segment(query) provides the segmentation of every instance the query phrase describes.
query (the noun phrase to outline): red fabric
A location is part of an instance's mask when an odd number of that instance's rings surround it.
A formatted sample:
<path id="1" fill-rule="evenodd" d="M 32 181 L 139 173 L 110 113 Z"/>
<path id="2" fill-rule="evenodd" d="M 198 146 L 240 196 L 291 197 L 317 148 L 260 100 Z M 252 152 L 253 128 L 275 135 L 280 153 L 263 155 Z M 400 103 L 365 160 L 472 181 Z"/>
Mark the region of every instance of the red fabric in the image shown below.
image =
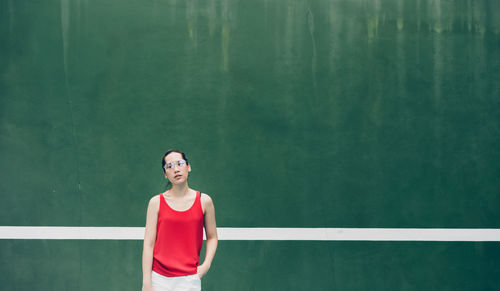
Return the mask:
<path id="1" fill-rule="evenodd" d="M 163 194 L 160 194 L 160 202 L 157 225 L 156 240 L 153 253 L 153 266 L 152 270 L 162 275 L 169 277 L 183 276 L 197 274 L 197 268 L 199 264 L 199 257 L 203 241 L 203 234 L 204 218 L 201 205 L 200 192 L 197 190 L 195 201 L 191 208 L 185 211 L 177 211 L 171 208 L 166 202 Z"/>

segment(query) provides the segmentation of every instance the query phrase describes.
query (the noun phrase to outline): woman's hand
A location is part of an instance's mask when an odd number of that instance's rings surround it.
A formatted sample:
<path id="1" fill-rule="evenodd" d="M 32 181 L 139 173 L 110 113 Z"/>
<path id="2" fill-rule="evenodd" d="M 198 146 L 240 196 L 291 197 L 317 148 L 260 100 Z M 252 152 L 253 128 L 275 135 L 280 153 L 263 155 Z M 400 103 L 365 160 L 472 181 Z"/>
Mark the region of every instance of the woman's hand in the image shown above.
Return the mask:
<path id="1" fill-rule="evenodd" d="M 201 279 L 208 271 L 210 267 L 211 266 L 205 265 L 207 264 L 203 264 L 199 266 L 198 265 L 197 272 L 197 273 L 200 278 Z"/>

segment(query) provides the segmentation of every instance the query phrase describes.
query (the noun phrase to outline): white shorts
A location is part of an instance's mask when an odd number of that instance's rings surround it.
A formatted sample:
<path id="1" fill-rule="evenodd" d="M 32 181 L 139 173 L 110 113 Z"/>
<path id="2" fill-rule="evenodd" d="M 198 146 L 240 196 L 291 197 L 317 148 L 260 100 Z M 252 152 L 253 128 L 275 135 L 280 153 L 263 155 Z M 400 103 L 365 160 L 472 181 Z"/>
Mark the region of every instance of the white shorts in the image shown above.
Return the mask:
<path id="1" fill-rule="evenodd" d="M 154 291 L 201 291 L 201 280 L 197 274 L 185 276 L 171 277 L 167 277 L 152 271 L 152 286 Z"/>

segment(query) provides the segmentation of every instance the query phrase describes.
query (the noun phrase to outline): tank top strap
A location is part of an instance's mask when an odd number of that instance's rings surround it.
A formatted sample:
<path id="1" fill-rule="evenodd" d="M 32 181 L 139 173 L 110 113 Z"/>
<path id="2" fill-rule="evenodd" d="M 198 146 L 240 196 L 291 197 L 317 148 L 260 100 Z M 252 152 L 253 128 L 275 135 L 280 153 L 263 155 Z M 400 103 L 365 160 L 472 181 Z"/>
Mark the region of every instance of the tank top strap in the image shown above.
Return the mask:
<path id="1" fill-rule="evenodd" d="M 160 200 L 159 207 L 159 212 L 162 208 L 162 203 L 163 205 L 162 201 L 165 202 L 164 195 L 164 193 L 159 193 L 158 195 Z"/>
<path id="2" fill-rule="evenodd" d="M 203 209 L 201 203 L 201 193 L 200 191 L 196 191 L 196 196 L 195 205 L 197 209 L 198 207 L 200 211 L 203 215 Z"/>

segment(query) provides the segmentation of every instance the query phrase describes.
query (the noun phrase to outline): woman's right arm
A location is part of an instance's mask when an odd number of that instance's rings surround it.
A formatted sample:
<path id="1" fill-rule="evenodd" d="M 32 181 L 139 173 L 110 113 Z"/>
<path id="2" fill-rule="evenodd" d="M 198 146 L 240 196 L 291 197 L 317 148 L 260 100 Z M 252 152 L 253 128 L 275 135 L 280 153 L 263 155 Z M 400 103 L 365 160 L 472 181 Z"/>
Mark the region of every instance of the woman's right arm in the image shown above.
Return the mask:
<path id="1" fill-rule="evenodd" d="M 159 206 L 159 195 L 155 195 L 149 202 L 147 213 L 146 221 L 144 242 L 143 247 L 142 264 L 143 278 L 143 284 L 142 291 L 149 291 L 153 290 L 151 277 L 152 271 L 153 255 L 153 251 L 156 239 L 156 234 L 157 222 Z"/>

